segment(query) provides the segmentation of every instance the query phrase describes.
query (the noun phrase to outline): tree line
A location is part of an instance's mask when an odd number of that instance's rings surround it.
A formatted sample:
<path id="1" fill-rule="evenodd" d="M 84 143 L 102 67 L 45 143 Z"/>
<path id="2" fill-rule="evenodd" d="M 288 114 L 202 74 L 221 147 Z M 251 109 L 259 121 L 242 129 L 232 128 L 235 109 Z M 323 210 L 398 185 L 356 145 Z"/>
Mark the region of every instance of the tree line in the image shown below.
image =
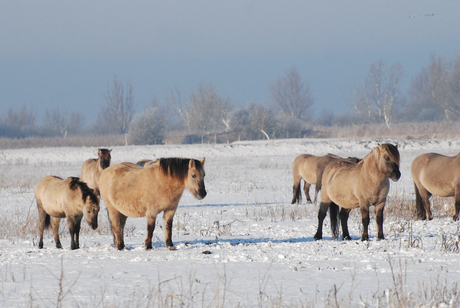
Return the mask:
<path id="1" fill-rule="evenodd" d="M 353 113 L 337 115 L 332 110 L 324 110 L 315 118 L 313 109 L 315 100 L 308 81 L 303 81 L 296 68 L 289 69 L 269 86 L 271 102 L 250 102 L 243 106 L 233 106 L 229 98 L 222 97 L 213 84 L 200 83 L 190 94 L 184 94 L 178 89 L 171 90 L 166 96 L 163 104 L 155 97 L 142 111 L 136 113 L 132 83 L 122 83 L 115 75 L 112 83 L 108 85 L 105 95 L 105 103 L 101 108 L 95 123 L 85 127 L 83 116 L 77 112 L 69 114 L 58 108 L 46 111 L 42 120 L 43 125 L 37 125 L 37 117 L 34 111 L 23 107 L 18 110 L 11 108 L 0 120 L 0 136 L 11 138 L 21 138 L 33 136 L 58 136 L 66 138 L 68 134 L 119 134 L 127 136 L 130 144 L 152 144 L 163 143 L 165 139 L 177 138 L 177 142 L 208 142 L 210 137 L 217 142 L 217 136 L 223 136 L 229 140 L 245 140 L 300 137 L 311 136 L 313 125 L 332 126 L 346 126 L 364 124 L 384 124 L 389 128 L 395 123 L 421 121 L 458 121 L 460 117 L 460 54 L 451 61 L 432 54 L 427 65 L 412 79 L 409 90 L 404 94 L 401 88 L 403 69 L 399 62 L 388 67 L 382 60 L 371 64 L 362 84 L 355 85 L 345 100 L 351 107 Z"/>

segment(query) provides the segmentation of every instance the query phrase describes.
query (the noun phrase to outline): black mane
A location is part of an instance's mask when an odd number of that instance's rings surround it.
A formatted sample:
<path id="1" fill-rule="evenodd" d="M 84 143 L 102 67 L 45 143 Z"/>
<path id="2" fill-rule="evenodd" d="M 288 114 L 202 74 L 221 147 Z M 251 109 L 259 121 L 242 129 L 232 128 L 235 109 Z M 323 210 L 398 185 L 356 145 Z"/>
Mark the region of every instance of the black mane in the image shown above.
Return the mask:
<path id="1" fill-rule="evenodd" d="M 85 182 L 80 181 L 80 177 L 70 177 L 71 179 L 69 186 L 71 190 L 75 190 L 79 187 L 82 193 L 82 198 L 85 203 L 87 197 L 90 196 L 91 201 L 96 204 L 98 203 L 97 197 L 94 193 L 92 189 L 89 188 Z"/>
<path id="2" fill-rule="evenodd" d="M 161 158 L 160 161 L 160 165 L 164 173 L 176 178 L 183 179 L 187 177 L 190 159 L 186 158 Z M 202 168 L 202 165 L 200 161 L 196 160 L 194 160 L 195 164 L 195 167 L 198 169 Z"/>

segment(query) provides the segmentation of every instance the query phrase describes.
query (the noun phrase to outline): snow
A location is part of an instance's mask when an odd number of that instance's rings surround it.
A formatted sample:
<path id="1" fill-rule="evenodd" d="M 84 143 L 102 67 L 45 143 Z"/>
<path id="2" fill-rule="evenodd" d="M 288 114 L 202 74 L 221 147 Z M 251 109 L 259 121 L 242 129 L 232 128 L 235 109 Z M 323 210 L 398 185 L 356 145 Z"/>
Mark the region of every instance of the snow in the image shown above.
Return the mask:
<path id="1" fill-rule="evenodd" d="M 377 297 L 400 286 L 404 292 L 428 292 L 441 285 L 449 290 L 460 278 L 460 253 L 443 249 L 443 242 L 457 239 L 460 224 L 449 217 L 436 217 L 431 221 L 407 221 L 394 217 L 385 217 L 384 228 L 385 240 L 377 241 L 375 219 L 370 224 L 370 241 L 361 243 L 361 223 L 358 210 L 354 210 L 349 225 L 352 241 L 333 241 L 326 219 L 322 241 L 314 241 L 317 224 L 317 204 L 292 205 L 292 174 L 290 165 L 296 156 L 303 153 L 318 155 L 332 153 L 345 157 L 364 157 L 379 143 L 390 142 L 397 143 L 401 156 L 401 180 L 391 183 L 390 195 L 403 194 L 414 200 L 410 164 L 417 155 L 428 152 L 456 155 L 460 150 L 460 140 L 289 139 L 285 140 L 196 145 L 132 146 L 112 147 L 112 164 L 162 157 L 178 157 L 205 158 L 207 197 L 199 202 L 186 190 L 174 219 L 173 241 L 178 250 L 170 251 L 164 247 L 163 220 L 158 218 L 151 252 L 145 250 L 146 218 L 128 218 L 125 234 L 126 250 L 118 251 L 113 247 L 103 202 L 99 216 L 100 231 L 91 231 L 84 220 L 79 250 L 71 251 L 65 220 L 61 220 L 61 241 L 64 249 L 56 249 L 51 231 L 45 232 L 44 249 L 38 250 L 38 231 L 22 236 L 0 235 L 0 306 L 55 306 L 90 307 L 103 306 L 132 307 L 152 305 L 217 306 L 256 306 L 293 305 L 322 306 L 332 298 L 343 304 L 376 306 L 383 299 Z M 16 227 L 29 215 L 32 223 L 36 224 L 37 216 L 33 192 L 35 186 L 45 175 L 78 176 L 84 160 L 97 156 L 97 148 L 40 148 L 0 151 L 0 207 L 3 211 L 1 219 Z M 446 197 L 446 211 L 452 205 Z M 444 305 L 454 305 L 447 298 Z"/>

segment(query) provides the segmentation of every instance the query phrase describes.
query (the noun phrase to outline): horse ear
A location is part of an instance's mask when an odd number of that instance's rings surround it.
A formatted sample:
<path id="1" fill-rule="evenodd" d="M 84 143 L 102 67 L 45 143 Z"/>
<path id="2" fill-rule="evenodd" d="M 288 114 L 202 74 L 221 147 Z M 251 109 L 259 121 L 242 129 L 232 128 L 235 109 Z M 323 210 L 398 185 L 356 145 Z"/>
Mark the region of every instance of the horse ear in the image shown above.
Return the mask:
<path id="1" fill-rule="evenodd" d="M 109 153 L 111 153 L 112 149 L 111 150 L 110 148 Z"/>
<path id="2" fill-rule="evenodd" d="M 190 159 L 189 162 L 189 169 L 191 169 L 195 167 L 195 163 L 194 159 Z"/>
<path id="3" fill-rule="evenodd" d="M 202 160 L 200 160 L 200 161 L 203 166 L 204 166 L 205 162 L 205 158 L 204 156 Z"/>

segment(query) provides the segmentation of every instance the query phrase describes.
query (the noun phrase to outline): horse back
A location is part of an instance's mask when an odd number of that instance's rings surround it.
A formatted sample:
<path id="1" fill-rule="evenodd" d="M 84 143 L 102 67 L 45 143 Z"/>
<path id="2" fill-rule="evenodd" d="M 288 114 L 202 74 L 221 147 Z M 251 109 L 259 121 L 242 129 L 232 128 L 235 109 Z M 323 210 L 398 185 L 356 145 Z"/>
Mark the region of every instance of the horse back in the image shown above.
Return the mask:
<path id="1" fill-rule="evenodd" d="M 83 163 L 81 171 L 81 175 L 80 177 L 83 182 L 87 183 L 88 186 L 93 189 L 97 188 L 97 184 L 96 178 L 100 177 L 100 174 L 97 162 L 97 159 L 88 159 Z"/>
<path id="2" fill-rule="evenodd" d="M 432 194 L 443 197 L 454 196 L 456 187 L 460 185 L 460 155 L 451 156 L 447 156 L 435 153 L 426 153 L 416 157 L 411 165 L 411 172 L 414 182 L 419 185 L 420 184 Z"/>

